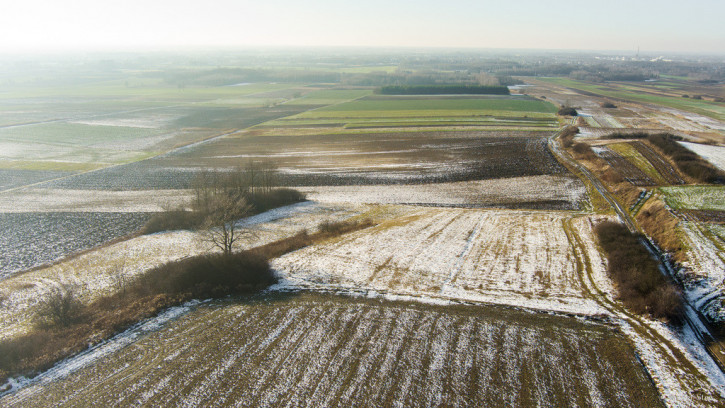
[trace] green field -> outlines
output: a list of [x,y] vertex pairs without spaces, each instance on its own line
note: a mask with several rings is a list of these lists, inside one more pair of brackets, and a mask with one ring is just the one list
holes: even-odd
[[663,187],[659,190],[664,194],[667,205],[675,209],[700,210],[708,210],[725,211],[725,186],[679,186],[675,187]]
[[363,97],[370,95],[373,92],[369,90],[320,90],[318,91],[312,92],[288,102],[290,104],[319,105],[327,105],[340,103]]
[[614,83],[601,84],[596,84],[564,78],[537,78],[543,81],[600,95],[612,98],[619,98],[644,103],[649,103],[669,107],[699,114],[719,120],[725,120],[725,104],[702,100],[662,95],[662,96],[643,93],[634,87],[629,87]]
[[[362,98],[342,103],[338,103],[292,116],[265,123],[264,127],[342,127],[350,129],[361,128],[448,127],[483,127],[489,130],[552,130],[559,126],[554,114],[557,109],[552,104],[534,99],[507,97],[443,97],[435,96],[429,97],[369,96],[351,91],[339,91],[343,97],[351,98],[357,96]],[[300,104],[306,98],[300,98]]]
[[547,102],[525,98],[503,97],[461,98],[452,97],[448,98],[402,97],[389,96],[389,97],[376,96],[376,97],[363,99],[320,109],[316,112],[328,112],[333,111],[342,112],[353,111],[357,112],[366,111],[496,111],[530,112],[554,114],[557,110],[555,106]]

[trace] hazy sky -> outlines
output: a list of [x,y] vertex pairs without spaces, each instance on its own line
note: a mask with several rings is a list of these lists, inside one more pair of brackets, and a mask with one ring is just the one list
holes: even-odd
[[307,0],[194,0],[7,0],[0,11],[0,52],[65,49],[142,49],[175,46],[383,46],[635,50],[639,45],[643,52],[666,51],[689,51],[725,54],[725,0],[610,0],[606,1],[572,0],[496,0]]

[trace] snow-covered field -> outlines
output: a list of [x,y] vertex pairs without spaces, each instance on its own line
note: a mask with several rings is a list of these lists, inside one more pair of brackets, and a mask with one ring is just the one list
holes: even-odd
[[95,405],[100,406],[309,406],[536,406],[661,406],[656,392],[626,339],[606,325],[574,319],[489,306],[438,306],[301,293],[269,297],[253,301],[203,306],[115,353],[101,356],[97,363],[80,369],[66,377],[29,386],[0,400],[3,406]]
[[683,221],[678,225],[684,233],[689,244],[687,254],[689,261],[686,267],[687,275],[685,283],[685,292],[692,305],[714,321],[725,321],[725,310],[722,304],[725,285],[725,251],[723,251],[723,242],[712,229],[718,228],[710,224],[693,221]]
[[411,185],[338,186],[302,187],[298,189],[307,193],[310,199],[322,202],[372,203],[387,204],[415,204],[449,206],[492,206],[519,203],[551,202],[556,201],[565,203],[570,208],[578,208],[581,202],[586,201],[586,191],[584,186],[578,179],[562,176],[542,175],[463,182]]
[[331,284],[347,288],[367,288],[398,293],[431,295],[449,298],[476,300],[579,313],[602,313],[596,303],[584,298],[571,246],[563,227],[563,221],[572,216],[568,213],[525,211],[508,211],[410,207],[405,214],[382,223],[376,227],[349,234],[340,239],[294,252],[274,260],[272,265],[289,285],[308,287]]
[[725,170],[725,146],[716,146],[685,142],[679,142],[684,146],[705,159],[720,169]]
[[85,190],[34,188],[24,188],[0,194],[0,213],[37,212],[157,212],[176,208],[187,205],[191,200],[193,192],[186,190],[144,190],[122,191],[96,190],[91,191]]

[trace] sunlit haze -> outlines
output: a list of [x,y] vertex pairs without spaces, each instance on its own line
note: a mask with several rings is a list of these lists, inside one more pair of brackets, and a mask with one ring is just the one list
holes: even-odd
[[725,53],[725,29],[721,21],[725,13],[725,2],[718,0],[697,0],[686,4],[679,1],[553,1],[543,2],[536,0],[510,1],[453,0],[446,2],[423,0],[384,1],[380,0],[356,1],[317,0],[305,2],[287,0],[253,1],[213,0],[206,1],[150,0],[110,1],[106,0],[24,0],[4,3],[0,20],[0,52],[47,51],[77,49],[144,49],[170,47],[326,46],[516,48],[616,50],[674,51]]

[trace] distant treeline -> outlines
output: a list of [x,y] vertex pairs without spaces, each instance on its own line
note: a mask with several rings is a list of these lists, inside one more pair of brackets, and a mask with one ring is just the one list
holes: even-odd
[[397,85],[395,86],[384,86],[375,90],[375,93],[386,95],[430,95],[453,94],[477,94],[500,95],[510,95],[509,89],[505,86],[464,85]]

